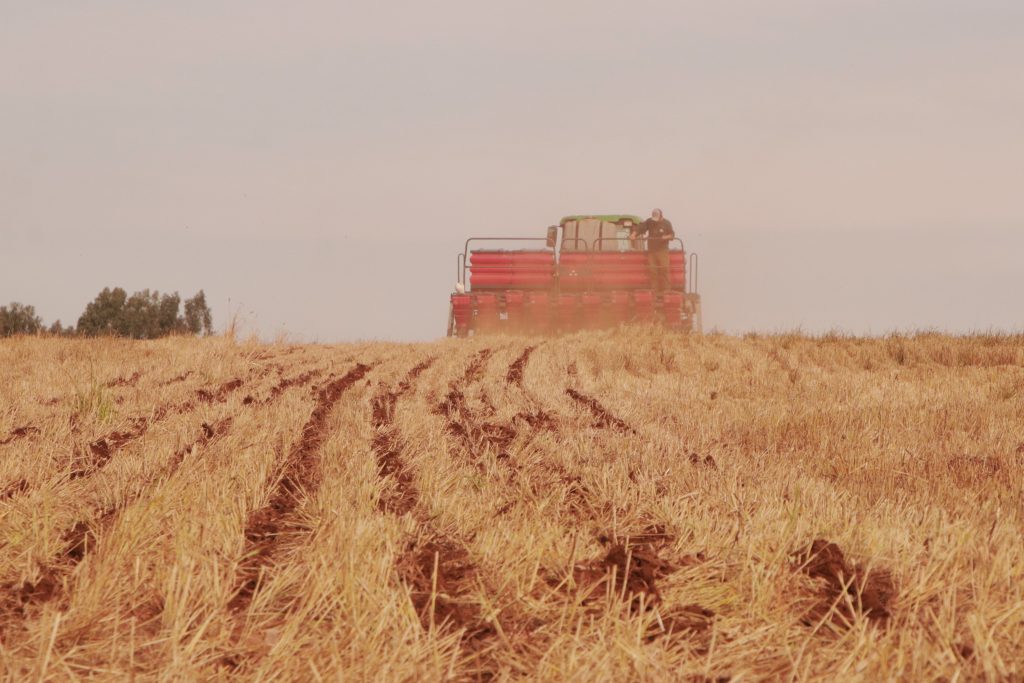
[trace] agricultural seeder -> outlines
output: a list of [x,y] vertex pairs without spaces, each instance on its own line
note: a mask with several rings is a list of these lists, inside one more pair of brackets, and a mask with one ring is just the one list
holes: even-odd
[[[701,331],[701,305],[697,287],[697,254],[685,252],[680,238],[670,240],[668,286],[657,292],[645,240],[629,238],[641,219],[632,215],[582,215],[563,218],[558,225],[549,227],[545,237],[472,237],[466,240],[463,252],[458,254],[456,291],[451,295],[446,335],[462,337],[490,333],[560,334],[585,329],[600,329],[628,323],[657,323],[681,332]],[[524,249],[484,248],[495,244],[532,246]]]

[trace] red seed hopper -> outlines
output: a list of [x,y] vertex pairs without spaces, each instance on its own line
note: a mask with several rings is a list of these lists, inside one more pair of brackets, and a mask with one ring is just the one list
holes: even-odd
[[697,285],[697,254],[685,252],[682,241],[676,237],[669,243],[667,279],[647,248],[646,240],[629,238],[632,230],[641,220],[633,215],[584,215],[564,217],[559,225],[548,228],[546,237],[474,237],[467,239],[463,252],[457,255],[457,291],[451,295],[447,335],[463,337],[487,333],[554,334],[611,327],[628,323],[657,323],[681,332],[701,331],[701,308]]

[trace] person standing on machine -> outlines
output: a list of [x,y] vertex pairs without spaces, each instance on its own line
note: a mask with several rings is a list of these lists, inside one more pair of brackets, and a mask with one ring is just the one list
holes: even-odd
[[664,218],[661,209],[652,210],[651,218],[647,219],[634,228],[630,235],[631,240],[642,236],[646,237],[647,245],[648,267],[653,288],[656,292],[661,293],[670,287],[669,264],[670,266],[668,245],[671,239],[676,238],[671,222]]

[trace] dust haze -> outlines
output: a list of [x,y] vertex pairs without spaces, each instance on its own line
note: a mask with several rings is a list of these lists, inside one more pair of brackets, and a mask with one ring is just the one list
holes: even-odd
[[565,214],[665,210],[689,249],[700,253],[706,327],[730,331],[793,329],[878,334],[895,329],[1020,330],[1024,320],[1010,297],[1024,289],[1017,256],[1024,250],[1024,83],[1024,10],[1017,2],[902,2],[740,2],[713,9],[699,3],[527,3],[495,8],[464,2],[388,7],[311,3],[286,10],[269,3],[179,3],[157,7],[110,1],[85,7],[3,4],[0,38],[0,231],[6,258],[0,273],[0,300],[32,303],[44,318],[72,323],[102,286],[206,292],[219,326],[232,314],[266,338],[285,333],[295,340],[430,339],[441,335],[458,252],[467,235],[537,235]]

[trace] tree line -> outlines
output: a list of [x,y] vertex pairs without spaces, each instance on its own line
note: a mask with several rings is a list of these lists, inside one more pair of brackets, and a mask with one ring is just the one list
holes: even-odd
[[110,335],[141,339],[151,339],[176,334],[208,335],[212,333],[212,315],[202,290],[183,302],[177,292],[164,294],[146,289],[129,296],[123,288],[104,288],[86,308],[74,326],[64,327],[59,319],[47,328],[33,306],[14,302],[6,306],[0,306],[0,337],[22,334],[48,334],[66,336],[91,336]]

